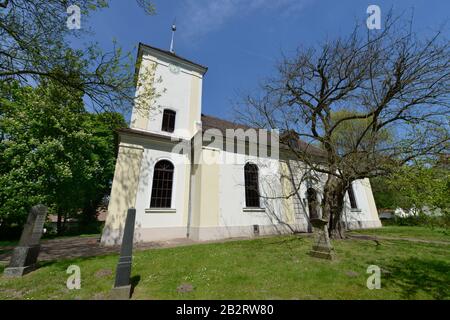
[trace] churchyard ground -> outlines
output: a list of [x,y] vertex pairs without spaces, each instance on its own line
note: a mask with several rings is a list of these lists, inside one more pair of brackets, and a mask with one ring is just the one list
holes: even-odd
[[353,230],[352,234],[356,234],[371,235],[381,237],[392,237],[408,239],[428,240],[433,241],[446,241],[450,242],[450,229],[440,228],[434,228],[418,226],[387,226],[377,229],[370,229],[354,231]]
[[[448,230],[416,227],[386,227],[381,229],[351,232],[355,235],[370,235],[368,239],[354,239],[333,241],[337,256],[335,261],[322,260],[308,256],[313,239],[307,236],[279,236],[246,240],[231,241],[135,251],[133,258],[132,281],[135,287],[132,299],[450,299],[450,238]],[[118,254],[108,254],[100,256],[52,261],[41,261],[39,269],[19,279],[0,278],[0,299],[107,299],[114,281],[114,274],[118,258]],[[81,290],[69,290],[65,284],[69,275],[65,272],[70,265],[78,265],[81,271]],[[381,268],[381,288],[370,290],[367,286],[367,280],[370,275],[367,270],[372,264]],[[424,240],[428,242],[409,241],[401,238]],[[369,240],[372,236],[379,237],[377,241]],[[0,267],[1,274],[5,265]]]

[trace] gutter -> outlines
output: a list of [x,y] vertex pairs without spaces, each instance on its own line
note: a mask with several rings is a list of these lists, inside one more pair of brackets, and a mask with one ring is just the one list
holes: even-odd
[[194,149],[194,145],[195,133],[190,142],[191,147],[190,152],[190,170],[189,181],[188,202],[188,213],[187,230],[186,237],[190,239],[190,234],[192,215],[192,206],[193,198],[192,200],[193,194],[192,189],[194,176],[193,171],[194,173],[194,158],[195,154]]

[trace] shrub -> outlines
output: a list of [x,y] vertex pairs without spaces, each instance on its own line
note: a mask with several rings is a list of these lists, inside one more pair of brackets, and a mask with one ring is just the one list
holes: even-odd
[[383,220],[383,225],[411,226],[421,226],[433,228],[445,228],[450,229],[450,215],[448,212],[444,212],[441,216],[432,216],[421,213],[415,216],[401,217],[396,216],[396,217],[390,220]]

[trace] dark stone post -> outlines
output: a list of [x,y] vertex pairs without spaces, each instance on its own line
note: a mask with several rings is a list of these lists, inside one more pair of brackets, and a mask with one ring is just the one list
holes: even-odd
[[19,245],[14,249],[9,266],[4,271],[4,276],[17,277],[22,276],[36,269],[37,260],[40,250],[40,241],[43,231],[43,227],[46,219],[48,208],[43,205],[38,205],[33,207],[30,211],[19,242]]
[[127,214],[124,231],[121,248],[120,256],[116,272],[115,284],[112,293],[112,298],[115,299],[121,299],[119,300],[129,299],[131,294],[131,282],[130,275],[131,277],[132,260],[133,240],[135,225],[136,209],[129,209]]

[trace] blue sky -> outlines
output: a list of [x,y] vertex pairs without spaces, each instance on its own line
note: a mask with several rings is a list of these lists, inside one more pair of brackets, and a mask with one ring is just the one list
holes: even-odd
[[140,42],[165,49],[169,49],[172,23],[176,17],[178,29],[175,40],[175,50],[178,55],[210,67],[203,84],[203,113],[232,119],[232,101],[238,99],[238,93],[254,90],[262,79],[275,73],[275,64],[282,54],[292,54],[298,46],[306,46],[317,45],[321,40],[348,33],[357,21],[364,24],[367,17],[366,10],[369,5],[374,4],[379,5],[383,15],[392,7],[396,13],[409,12],[414,8],[414,28],[423,34],[437,29],[445,22],[449,25],[450,0],[402,0],[398,1],[324,0],[154,0],[157,12],[156,16],[146,16],[134,0],[111,0],[109,8],[98,12],[91,16],[88,23],[95,33],[94,39],[106,49],[110,48],[112,40],[116,39],[123,48],[130,51]]

